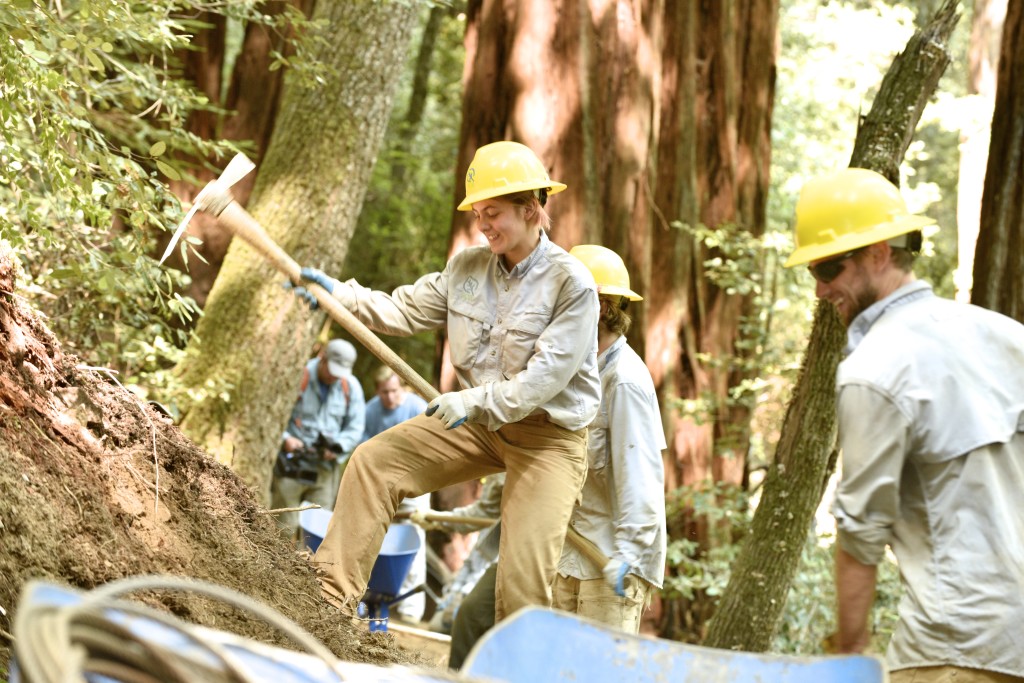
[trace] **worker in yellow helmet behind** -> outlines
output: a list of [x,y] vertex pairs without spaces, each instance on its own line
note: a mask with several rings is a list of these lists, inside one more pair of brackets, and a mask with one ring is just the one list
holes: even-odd
[[[630,288],[630,277],[623,261],[614,251],[598,245],[579,245],[570,251],[593,275],[600,299],[600,319],[597,324],[598,362],[601,385],[601,406],[588,431],[588,470],[581,498],[572,515],[570,526],[604,558],[596,563],[573,540],[564,544],[553,589],[553,607],[634,634],[639,631],[642,615],[653,593],[663,584],[666,553],[666,534],[663,451],[666,445],[660,410],[652,378],[642,358],[625,342],[631,319],[626,310],[629,303],[643,298]],[[494,625],[494,585],[500,561],[489,567],[462,601],[453,619],[449,667],[460,670],[475,643]]]
[[666,555],[666,532],[663,451],[667,446],[654,382],[642,358],[627,344],[626,335],[632,322],[626,308],[643,298],[630,288],[630,276],[620,255],[599,245],[578,245],[569,251],[591,271],[597,285],[600,304],[598,331],[598,368],[602,384],[601,405],[596,418],[590,425],[588,447],[589,467],[580,503],[575,507],[570,525],[608,558],[599,567],[571,542],[563,547],[553,592],[553,607],[632,633],[640,631],[641,617],[653,594],[663,584]]
[[936,297],[929,285],[916,279],[911,268],[921,243],[921,229],[934,221],[909,212],[897,188],[877,172],[851,168],[806,183],[796,207],[795,248],[786,266],[807,264],[816,283],[816,295],[834,304],[847,327],[848,343],[837,373],[837,407],[843,472],[833,507],[838,529],[836,575],[839,615],[837,646],[841,652],[862,652],[870,643],[869,613],[874,593],[877,566],[889,544],[898,560],[904,589],[897,626],[888,647],[887,662],[893,683],[953,681],[1024,681],[1024,507],[1019,500],[1024,487],[1024,325],[998,313]]

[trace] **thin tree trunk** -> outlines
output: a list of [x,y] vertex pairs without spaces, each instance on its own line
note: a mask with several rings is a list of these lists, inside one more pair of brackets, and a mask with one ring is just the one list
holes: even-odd
[[[704,644],[713,647],[750,651],[767,651],[776,632],[813,516],[820,502],[834,459],[836,424],[835,401],[835,373],[845,335],[833,307],[819,304],[800,376],[783,425],[774,463],[769,469],[751,532],[732,568],[729,584],[722,596]],[[928,98],[949,62],[948,39],[959,18],[956,0],[948,0],[929,24],[916,33],[888,71],[866,119],[871,123],[859,129],[850,165],[896,175]]]
[[1024,115],[1024,20],[1024,0],[1009,0],[1003,33],[990,150],[982,202],[981,225],[974,267],[974,283],[971,302],[1024,322],[1024,233]]
[[[309,89],[286,80],[278,121],[253,190],[249,210],[276,242],[298,262],[338,273],[345,259],[374,161],[389,119],[394,89],[402,70],[394,68],[394,54],[404,52],[415,18],[414,5],[399,0],[367,3],[317,3],[313,18],[326,22],[329,40],[317,57],[332,70],[327,85]],[[179,368],[183,381],[199,399],[181,422],[184,430],[219,460],[229,464],[265,498],[267,494],[272,460],[280,442],[282,429],[295,398],[303,364],[308,359],[324,315],[310,313],[305,304],[281,288],[282,277],[244,244],[232,243],[219,274],[185,361]]]
[[426,106],[432,69],[431,65],[438,36],[445,17],[452,12],[452,8],[436,4],[429,9],[428,16],[421,38],[414,69],[411,92],[405,115],[396,136],[397,140],[394,147],[395,157],[392,167],[392,186],[394,192],[404,192],[407,172],[406,160],[412,152],[412,144],[418,132]]
[[967,91],[973,98],[980,115],[961,129],[959,148],[960,157],[957,187],[957,226],[958,256],[954,279],[957,301],[969,302],[972,287],[974,255],[980,226],[981,203],[983,193],[996,88],[996,78],[1002,32],[1007,8],[1007,0],[975,0],[968,54],[969,65]]

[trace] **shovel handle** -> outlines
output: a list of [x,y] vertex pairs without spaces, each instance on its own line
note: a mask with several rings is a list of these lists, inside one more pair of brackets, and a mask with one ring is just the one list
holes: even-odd
[[[303,286],[314,295],[320,307],[324,309],[330,317],[345,329],[370,352],[388,366],[416,392],[429,402],[438,395],[438,391],[421,376],[335,298],[318,284],[303,282]],[[294,284],[301,283],[301,266],[275,243],[252,216],[236,202],[231,201],[218,216],[220,223],[266,258]]]

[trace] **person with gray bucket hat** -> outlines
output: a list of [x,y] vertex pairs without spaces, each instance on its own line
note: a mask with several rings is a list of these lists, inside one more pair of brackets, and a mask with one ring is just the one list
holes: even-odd
[[[350,342],[335,338],[326,345],[318,355],[307,362],[300,381],[299,394],[284,432],[275,463],[271,488],[271,509],[295,508],[304,502],[316,503],[326,510],[334,510],[341,472],[351,453],[362,438],[364,429],[365,399],[360,383],[351,373],[357,352]],[[296,540],[299,523],[298,512],[278,512],[277,519],[283,535],[289,540]]]

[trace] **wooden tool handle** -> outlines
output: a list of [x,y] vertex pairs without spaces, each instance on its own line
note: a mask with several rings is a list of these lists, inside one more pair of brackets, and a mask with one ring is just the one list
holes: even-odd
[[[497,519],[484,517],[461,515],[452,515],[446,512],[428,512],[423,514],[424,520],[443,524],[473,526],[481,529],[495,525],[498,521]],[[409,519],[413,513],[405,512],[400,512],[395,515],[394,519]]]
[[317,284],[301,281],[301,266],[276,244],[250,214],[236,202],[232,201],[219,215],[219,222],[265,257],[294,284],[301,284],[314,295],[319,305],[334,320],[346,330],[362,345],[380,360],[392,369],[417,393],[429,402],[438,395],[438,391],[422,377],[324,288]]
[[570,526],[567,533],[567,539],[589,560],[599,569],[603,569],[610,560],[593,542],[585,538],[574,528]]

